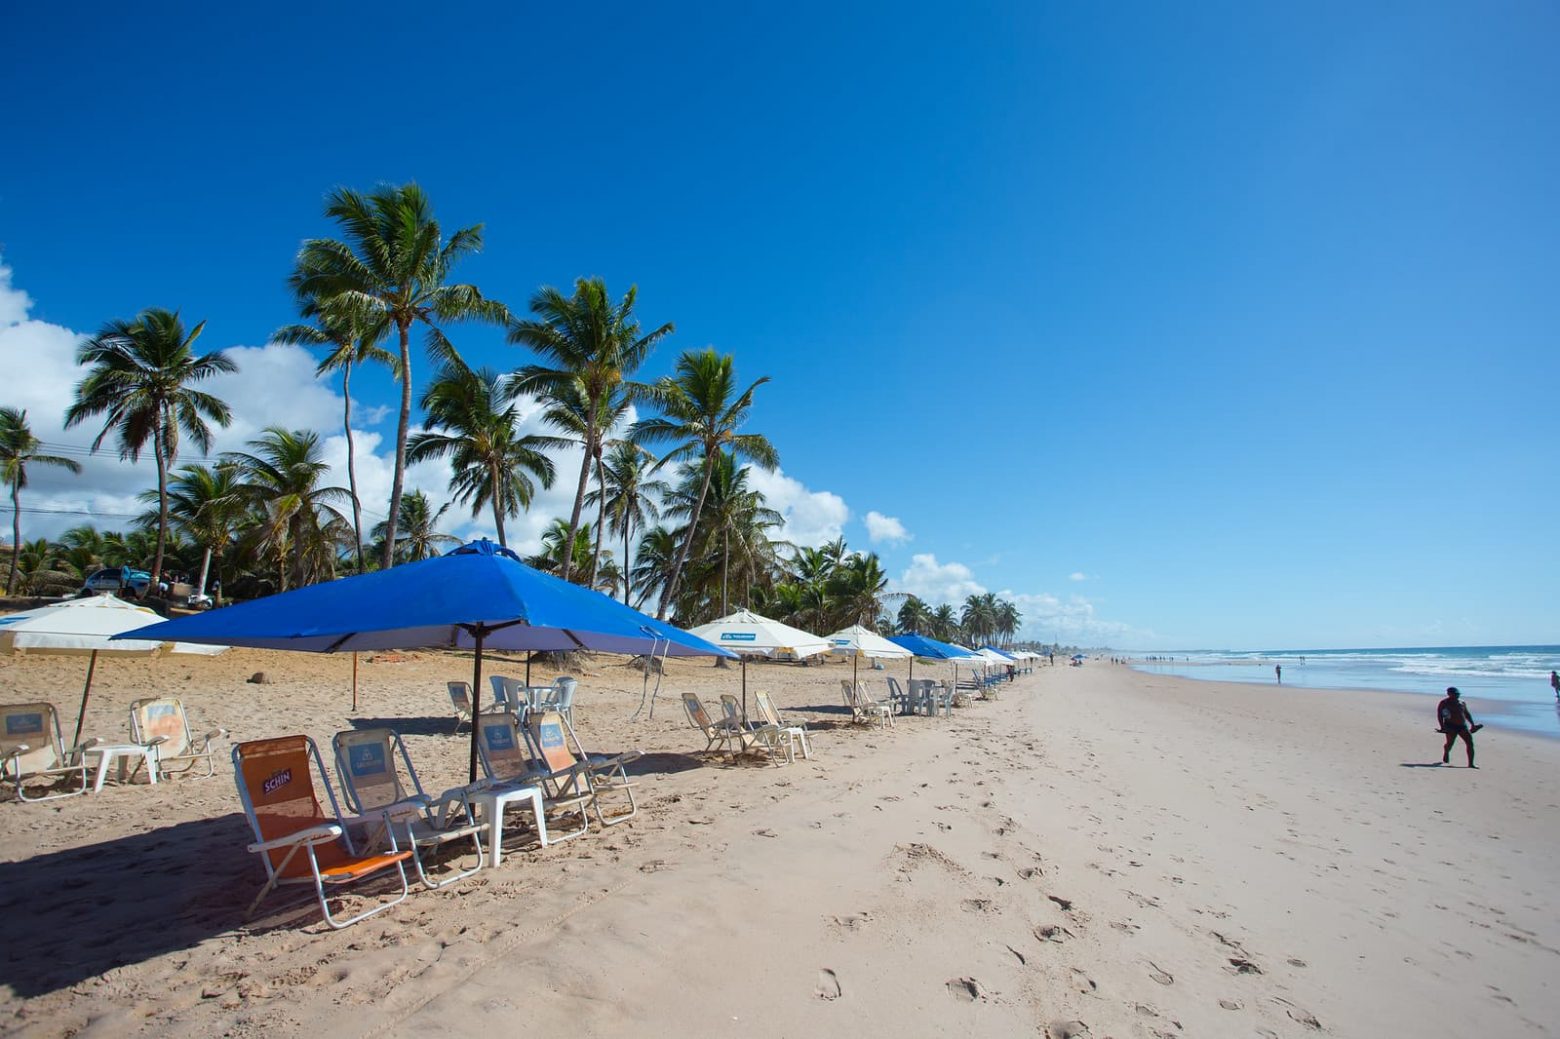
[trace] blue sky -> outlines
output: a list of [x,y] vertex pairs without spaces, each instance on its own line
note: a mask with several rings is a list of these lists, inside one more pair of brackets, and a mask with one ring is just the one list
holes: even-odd
[[[264,344],[291,315],[284,281],[301,238],[330,233],[319,206],[327,188],[418,180],[448,227],[485,222],[488,248],[460,273],[518,308],[537,287],[597,273],[617,290],[637,283],[643,319],[679,326],[645,374],[667,371],[679,350],[712,344],[735,355],[745,376],[770,375],[751,426],[777,442],[785,479],[769,483],[802,538],[841,529],[853,546],[878,550],[900,583],[935,598],[981,589],[1017,596],[1036,636],[1140,648],[1354,646],[1556,641],[1560,618],[1554,531],[1559,514],[1560,128],[1551,115],[1560,89],[1560,14],[1551,4],[1230,5],[791,5],[738,12],[600,4],[585,14],[497,5],[234,9],[18,9],[9,15],[0,107],[0,355],[34,421],[68,401],[73,336],[153,304],[209,320],[205,347],[240,346],[242,417],[221,447],[275,419],[334,431],[338,387],[308,385],[307,361]],[[84,481],[35,478],[38,504],[113,513],[131,475],[105,462]],[[490,330],[458,329],[455,339],[471,361],[509,368],[527,359]],[[393,399],[387,376],[354,381],[367,421]],[[898,519],[910,540],[870,542],[867,513]],[[36,533],[82,517],[28,516]],[[393,415],[363,431],[393,436]]]

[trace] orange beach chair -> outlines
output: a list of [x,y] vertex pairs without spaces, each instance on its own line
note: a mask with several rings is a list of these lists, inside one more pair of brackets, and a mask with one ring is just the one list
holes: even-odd
[[[380,824],[382,817],[353,820],[342,817],[314,740],[297,735],[235,744],[232,750],[235,778],[243,809],[257,840],[247,849],[261,856],[268,880],[248,909],[251,915],[267,894],[284,884],[312,884],[326,924],[337,930],[377,914],[404,900],[409,891],[405,862],[413,853],[398,849],[393,829],[388,832],[388,850],[377,854],[361,854],[352,846],[348,823]],[[399,894],[347,919],[338,919],[331,911],[325,888],[357,884],[393,867],[400,882]],[[331,809],[325,812],[313,781],[317,774]]]

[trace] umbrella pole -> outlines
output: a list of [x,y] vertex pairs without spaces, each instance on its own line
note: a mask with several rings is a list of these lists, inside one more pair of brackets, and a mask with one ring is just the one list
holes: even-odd
[[742,677],[742,702],[743,719],[746,723],[747,692],[746,671],[746,655],[744,654],[741,659]]
[[528,688],[531,684],[531,665],[532,651],[528,651],[526,660],[525,683]]
[[93,650],[89,659],[89,666],[86,677],[72,747],[79,746],[81,738],[85,712],[92,682],[98,651]]
[[477,768],[480,710],[480,696],[482,669],[482,647],[484,631],[479,626],[474,633],[475,645],[472,690],[472,715],[473,719],[469,755],[469,782],[475,783],[477,778]]
[[352,655],[353,668],[352,673],[352,689],[353,697],[352,708],[354,711],[358,710],[359,703],[358,698],[358,654],[355,650]]

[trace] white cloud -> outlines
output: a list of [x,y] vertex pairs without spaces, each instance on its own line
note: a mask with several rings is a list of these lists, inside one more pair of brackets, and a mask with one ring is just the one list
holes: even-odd
[[1150,644],[1159,638],[1155,633],[1123,623],[1100,618],[1093,603],[1080,596],[1071,596],[1066,599],[1047,593],[1019,593],[1003,589],[998,598],[1012,601],[1021,613],[1020,638],[1087,646],[1117,646]]
[[864,519],[870,542],[874,544],[900,544],[911,540],[912,536],[898,518],[887,516],[873,510],[866,513]]
[[934,606],[946,603],[958,604],[970,596],[984,593],[987,589],[977,581],[969,567],[957,562],[940,564],[933,553],[913,554],[911,566],[900,576],[896,590],[907,592]]
[[12,270],[0,262],[0,328],[19,324],[26,320],[32,304],[30,297],[22,290],[14,288],[12,284]]
[[799,481],[778,470],[766,472],[755,466],[749,474],[749,485],[764,495],[769,506],[779,512],[786,519],[780,536],[800,546],[817,546],[841,537],[844,525],[850,517],[850,512],[841,496],[828,491],[811,491]]
[[1090,579],[1088,575],[1080,571],[1075,571],[1069,575],[1069,580],[1075,582],[1082,582]]

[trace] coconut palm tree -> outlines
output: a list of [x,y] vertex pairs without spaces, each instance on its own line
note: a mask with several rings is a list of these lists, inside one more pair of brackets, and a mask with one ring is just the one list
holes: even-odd
[[59,467],[74,473],[81,472],[80,464],[71,459],[40,452],[41,442],[33,433],[28,423],[26,410],[0,406],[0,473],[11,492],[13,527],[10,567],[6,584],[6,596],[13,592],[21,546],[19,493],[27,485],[29,465]]
[[830,628],[854,624],[861,624],[875,630],[880,609],[878,597],[887,587],[888,579],[876,554],[855,553],[846,556],[840,566],[836,568],[829,582],[829,590],[833,615],[830,619]]
[[733,357],[709,349],[685,352],[678,360],[674,376],[663,377],[656,385],[653,399],[665,414],[638,422],[631,437],[639,442],[670,442],[677,445],[664,456],[668,460],[699,460],[702,485],[684,540],[662,592],[657,617],[662,620],[677,591],[678,581],[698,530],[697,518],[702,511],[717,459],[724,450],[771,471],[779,465],[779,454],[765,436],[740,432],[751,410],[755,389],[770,380],[762,376],[738,394]]
[[187,333],[178,313],[151,307],[130,321],[115,319],[78,347],[76,364],[90,369],[75,389],[75,401],[65,412],[65,428],[71,428],[91,417],[106,415],[105,424],[91,445],[94,453],[111,431],[117,431],[121,458],[135,462],[150,439],[157,465],[159,508],[156,551],[151,566],[150,589],[158,586],[168,532],[167,471],[177,457],[181,430],[203,452],[211,450],[210,420],[225,428],[232,419],[227,404],[213,395],[194,389],[192,385],[221,373],[237,371],[236,365],[220,351],[197,356],[191,349],[205,327],[204,320]]
[[933,610],[930,617],[929,625],[931,637],[944,641],[954,640],[958,638],[958,618],[952,605],[944,603]]
[[348,488],[351,499],[356,564],[359,572],[366,570],[363,549],[362,511],[355,473],[355,441],[351,424],[352,405],[350,383],[353,367],[366,362],[384,364],[399,379],[399,359],[380,345],[389,332],[389,326],[383,314],[366,307],[350,296],[334,299],[303,296],[297,301],[301,315],[314,323],[288,324],[273,334],[272,339],[277,342],[325,348],[326,356],[317,365],[316,374],[321,376],[338,370],[342,373],[343,431],[346,439]]
[[[203,550],[197,588],[201,594],[205,591],[213,557],[220,559],[237,535],[248,512],[241,471],[231,463],[213,466],[190,465],[182,467],[174,473],[168,489],[169,511],[173,532],[183,534]],[[151,491],[141,495],[142,500],[152,500],[155,496]]]
[[901,606],[897,616],[897,622],[900,633],[904,634],[930,632],[929,624],[931,617],[931,612],[926,603],[917,596],[910,595]]
[[646,530],[637,545],[633,565],[630,571],[631,580],[639,592],[632,605],[637,609],[642,609],[649,597],[663,586],[682,542],[671,529],[661,525],[656,525]]
[[700,558],[719,563],[709,569],[719,575],[719,617],[729,613],[729,576],[733,541],[744,560],[750,563],[768,553],[754,543],[761,540],[767,548],[767,531],[782,524],[783,516],[765,505],[762,494],[751,489],[747,482],[748,467],[739,466],[731,452],[720,452],[706,482],[698,470],[686,470],[683,484],[668,498],[667,516],[697,525],[694,537]]
[[[625,404],[639,396],[644,388],[630,380],[657,344],[675,329],[670,321],[644,334],[634,311],[638,288],[631,286],[619,302],[614,304],[602,278],[580,278],[571,297],[552,287],[544,287],[533,296],[529,307],[535,319],[517,321],[510,327],[509,342],[527,347],[550,364],[532,364],[521,367],[512,386],[514,393],[556,397],[577,383],[584,400],[583,414],[587,416],[585,450],[568,527],[569,542],[579,528],[589,476],[610,425],[603,425],[618,400]],[[572,569],[572,559],[564,558],[561,575],[566,581]]]
[[629,604],[632,591],[632,576],[630,542],[634,531],[661,519],[657,502],[671,494],[671,485],[654,477],[662,463],[644,448],[626,441],[613,443],[599,468],[601,487],[587,498],[587,504],[598,504],[603,515],[597,527],[604,521],[610,524],[611,532],[623,538],[622,592],[625,605]]
[[336,555],[332,527],[337,523],[344,531],[347,521],[333,506],[346,503],[349,497],[345,488],[319,485],[329,468],[320,455],[319,435],[311,431],[290,431],[280,427],[270,427],[248,445],[253,451],[224,453],[223,462],[236,468],[239,481],[239,493],[255,511],[258,520],[248,533],[254,548],[272,557],[282,591],[334,575]]
[[[399,562],[415,562],[440,555],[439,548],[461,544],[458,537],[438,532],[436,526],[452,503],[447,503],[435,511],[428,496],[420,490],[412,490],[402,497],[402,509],[396,535],[400,540],[393,557]],[[373,528],[372,536],[377,540],[388,536],[388,522],[382,521]]]
[[482,224],[462,228],[445,238],[426,195],[416,184],[379,187],[365,196],[349,189],[335,189],[326,198],[325,215],[338,222],[345,240],[314,239],[304,242],[291,283],[298,297],[321,301],[325,307],[360,307],[396,332],[401,393],[392,487],[382,565],[391,566],[403,491],[413,389],[410,339],[413,326],[424,325],[429,351],[445,363],[458,356],[440,325],[471,320],[497,324],[508,323],[510,313],[501,303],[484,297],[474,284],[448,283],[456,263],[481,248]]
[[516,406],[509,401],[501,377],[491,369],[471,370],[463,364],[447,363],[421,400],[429,429],[410,438],[407,456],[410,463],[445,457],[451,458],[453,474],[449,486],[457,502],[470,503],[474,518],[486,505],[491,507],[500,545],[507,545],[504,520],[529,508],[537,488],[532,476],[545,488],[551,487],[556,473],[552,460],[540,452],[548,438],[518,433]]
[[20,552],[16,553],[13,569],[17,579],[15,589],[20,595],[64,595],[79,587],[82,578],[62,556],[58,547],[44,537],[20,545]]
[[[542,552],[526,561],[533,567],[555,574],[561,574],[566,564],[572,562],[571,570],[580,571],[589,563],[588,557],[592,549],[591,525],[586,521],[573,531],[572,542],[568,525],[562,518],[553,520],[541,536]],[[564,546],[572,544],[572,551],[566,551]]]
[[596,474],[596,488],[585,500],[597,506],[596,535],[597,541],[591,563],[591,573],[584,583],[594,586],[601,555],[601,540],[605,526],[605,499],[601,494],[603,477],[602,468],[605,451],[620,442],[606,435],[625,419],[630,409],[629,395],[619,389],[608,393],[592,406],[583,381],[564,379],[543,390],[537,401],[543,406],[542,420],[563,435],[541,438],[547,446],[561,448],[578,447],[587,454],[588,468]]

